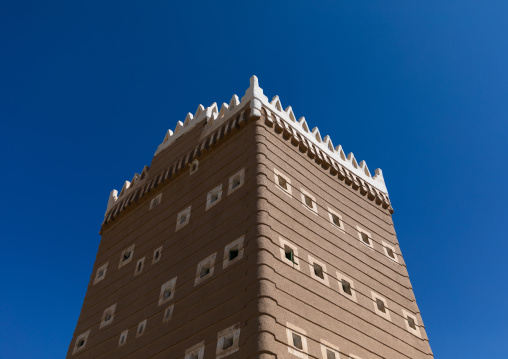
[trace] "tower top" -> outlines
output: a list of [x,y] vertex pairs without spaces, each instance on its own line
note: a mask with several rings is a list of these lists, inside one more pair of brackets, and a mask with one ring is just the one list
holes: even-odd
[[[256,76],[251,76],[250,84],[241,100],[235,93],[228,104],[224,102],[219,110],[216,102],[206,108],[200,104],[194,114],[188,113],[183,122],[178,121],[174,130],[168,130],[162,142],[158,147],[153,157],[155,157],[168,148],[179,138],[184,135],[198,123],[206,125],[206,132],[211,133],[243,111],[249,103],[251,117],[260,117],[263,108],[270,113],[280,127],[286,130],[290,129],[295,132],[353,174],[381,193],[384,198],[383,202],[389,203],[388,193],[381,169],[376,169],[373,177],[370,172],[365,161],[358,162],[352,152],[346,155],[341,145],[335,147],[329,135],[322,137],[318,127],[310,128],[305,118],[301,116],[298,121],[290,105],[284,110],[278,95],[274,96],[270,102],[265,95]],[[141,174],[135,174],[131,182],[126,180],[119,195],[117,190],[111,191],[105,216],[106,217],[112,208],[116,206],[120,197],[132,192],[148,174],[149,167],[145,166]]]
[[176,140],[196,124],[205,120],[209,123],[217,121],[221,122],[228,118],[240,107],[253,99],[256,103],[252,107],[254,111],[259,111],[263,105],[268,108],[278,115],[290,126],[349,170],[379,190],[387,194],[388,193],[381,168],[375,169],[375,176],[372,176],[365,161],[358,162],[352,152],[346,155],[341,145],[334,147],[333,143],[329,135],[322,137],[319,129],[317,126],[310,129],[305,117],[301,117],[297,120],[291,106],[288,106],[284,111],[278,95],[274,96],[270,102],[263,92],[263,89],[259,87],[259,80],[254,74],[250,79],[250,85],[245,94],[240,100],[236,94],[232,96],[229,105],[224,102],[218,112],[216,102],[206,109],[200,104],[194,115],[188,113],[183,123],[179,120],[174,131],[168,130],[164,139],[155,152],[155,156],[168,147]]

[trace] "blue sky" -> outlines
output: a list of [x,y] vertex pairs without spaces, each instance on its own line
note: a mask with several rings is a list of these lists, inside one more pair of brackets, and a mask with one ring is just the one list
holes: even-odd
[[438,358],[505,357],[508,344],[506,300],[507,212],[508,65],[507,1],[331,1],[182,2],[156,1],[16,1],[0,2],[0,134],[2,201],[0,208],[2,294],[0,298],[0,358],[64,358],[82,305],[100,239],[99,232],[110,189],[118,189],[149,161],[167,131],[200,105],[228,102],[234,92],[241,96],[249,85],[249,76],[256,74],[268,98],[278,94],[284,107],[291,105],[297,117],[305,116],[311,127],[316,126],[359,160],[366,160],[371,171],[382,167],[395,212],[395,226],[434,354]]

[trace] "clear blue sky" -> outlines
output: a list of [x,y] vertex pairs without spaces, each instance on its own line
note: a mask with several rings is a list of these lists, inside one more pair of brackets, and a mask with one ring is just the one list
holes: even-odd
[[508,344],[507,313],[507,225],[508,51],[508,2],[504,1],[433,0],[421,1],[254,1],[250,2],[88,1],[2,1],[0,5],[0,133],[2,204],[0,208],[1,239],[0,358],[64,358],[79,314],[100,239],[99,232],[110,189],[118,189],[149,161],[167,131],[199,105],[228,102],[233,94],[243,95],[254,73],[268,97],[278,94],[284,107],[291,105],[297,117],[305,116],[308,122],[360,160],[366,160],[371,171],[382,167],[394,209],[395,226],[417,299],[436,358],[505,358]]

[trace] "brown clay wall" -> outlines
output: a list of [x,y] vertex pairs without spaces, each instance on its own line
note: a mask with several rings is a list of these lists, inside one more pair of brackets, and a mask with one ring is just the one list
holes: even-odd
[[[256,280],[256,183],[253,175],[256,171],[253,126],[247,126],[199,159],[199,171],[191,175],[185,170],[167,184],[157,188],[102,231],[102,238],[81,313],[69,349],[68,358],[183,358],[186,349],[201,341],[205,341],[205,359],[214,358],[218,332],[240,322],[240,350],[228,358],[245,358],[245,353],[256,353],[257,349]],[[196,145],[203,129],[196,127],[162,153],[154,159],[147,179],[154,177],[166,166]],[[245,234],[243,259],[227,268],[222,268],[224,246]],[[217,255],[213,276],[194,287],[197,264],[215,251]],[[158,306],[161,285],[177,276],[175,298],[169,304]],[[245,167],[245,181],[242,187],[228,195],[228,177]],[[222,182],[222,200],[205,212],[207,193]],[[177,213],[190,205],[192,206],[190,221],[188,225],[175,232]],[[104,309],[117,302],[113,323],[99,329]],[[134,256],[131,262],[118,269],[121,252],[135,242]],[[85,348],[72,356],[76,336],[91,329]],[[105,279],[93,285],[97,267],[109,262]],[[163,323],[163,310],[174,303],[173,317],[167,323]],[[147,325],[145,333],[136,339],[137,324],[146,319]],[[150,200],[162,192],[162,203],[149,211]],[[146,260],[141,274],[134,275],[136,262],[144,256]],[[153,250],[163,245],[160,261],[152,265]],[[126,345],[118,347],[120,332],[129,329]]]
[[[282,358],[295,357],[288,353],[286,330],[286,321],[308,332],[309,357],[322,358],[319,342],[323,339],[339,347],[345,355],[350,353],[363,358],[425,358],[432,357],[428,341],[414,297],[408,275],[395,233],[390,213],[326,171],[296,147],[259,121],[256,134],[260,154],[259,159],[260,205],[263,215],[260,244],[265,252],[263,256],[264,276],[267,282],[267,315],[274,317],[271,326],[275,344],[273,351]],[[289,241],[298,248],[299,271],[289,265],[281,257],[279,238]],[[329,285],[323,284],[312,277],[308,255],[325,264]],[[337,271],[353,280],[357,298],[356,302],[340,293]],[[391,322],[375,313],[371,290],[385,298],[390,312]],[[416,314],[421,327],[421,339],[407,331],[402,309]],[[293,194],[289,195],[275,184],[274,168],[289,177]],[[302,204],[301,187],[317,198],[317,215]],[[331,224],[328,215],[328,206],[341,214],[345,227],[344,233]],[[359,240],[357,225],[371,233],[375,249],[369,248]],[[384,254],[381,240],[395,247],[399,263],[393,261]]]

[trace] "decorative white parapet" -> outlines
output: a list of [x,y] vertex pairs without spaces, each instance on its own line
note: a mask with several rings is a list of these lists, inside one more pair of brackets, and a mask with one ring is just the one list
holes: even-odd
[[173,141],[191,128],[196,124],[206,119],[206,121],[213,124],[213,128],[217,127],[227,118],[234,114],[243,105],[250,102],[251,114],[255,116],[260,116],[261,107],[264,106],[268,108],[301,134],[334,159],[345,167],[368,183],[384,193],[388,194],[381,169],[375,169],[375,176],[372,176],[365,161],[358,162],[352,153],[345,155],[341,145],[334,147],[331,139],[328,135],[322,138],[320,131],[316,126],[311,131],[305,118],[301,117],[297,120],[291,105],[284,110],[283,109],[279,96],[274,96],[271,102],[264,94],[256,76],[250,77],[250,85],[240,102],[237,95],[233,95],[229,105],[224,102],[218,112],[216,102],[206,109],[200,104],[194,116],[189,113],[183,123],[179,121],[174,132],[169,129],[164,139],[155,153],[156,157],[162,150],[170,146]]
[[[257,117],[261,116],[261,109],[264,105],[302,135],[347,169],[377,189],[388,194],[381,169],[376,169],[373,177],[370,172],[365,161],[358,163],[352,152],[346,156],[341,145],[334,147],[331,139],[328,135],[323,138],[317,126],[310,130],[305,118],[301,117],[297,120],[291,105],[284,110],[278,95],[274,96],[271,102],[265,96],[256,76],[251,76],[249,87],[240,101],[238,95],[233,95],[229,104],[223,103],[219,111],[216,102],[206,108],[200,104],[194,115],[188,112],[184,122],[178,121],[174,131],[168,129],[162,142],[158,147],[154,155],[155,156],[168,147],[176,140],[200,122],[205,121],[209,124],[208,129],[211,131],[233,115],[248,102],[250,101],[251,115]],[[139,181],[143,180],[148,170],[146,165],[141,175],[136,174],[131,182],[126,181],[119,195],[117,190],[112,191],[109,198],[106,214],[114,207],[120,197],[131,190]]]

